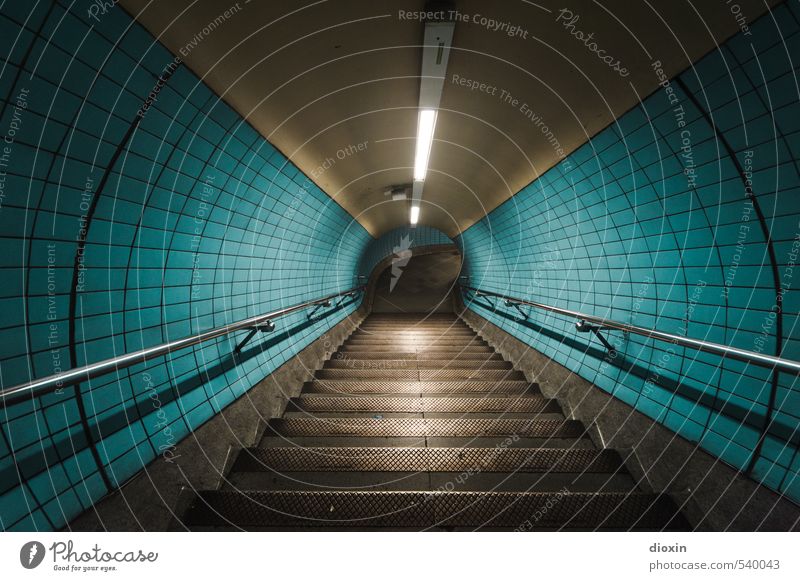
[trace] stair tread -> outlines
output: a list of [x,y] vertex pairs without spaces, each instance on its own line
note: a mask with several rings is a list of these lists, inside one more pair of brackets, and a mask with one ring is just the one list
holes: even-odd
[[363,418],[281,418],[268,421],[268,434],[270,430],[279,436],[327,436],[331,437],[354,436],[408,437],[415,438],[431,436],[438,437],[470,437],[495,436],[580,438],[586,433],[582,422],[570,420],[485,419],[467,419],[385,418],[381,419]]
[[358,336],[349,338],[346,343],[350,345],[357,344],[366,344],[373,345],[388,344],[393,346],[397,346],[406,344],[413,345],[419,344],[428,345],[455,345],[486,344],[483,340],[477,336],[462,337],[454,336],[423,336],[403,337],[392,335],[390,336]]
[[220,490],[201,492],[194,496],[183,520],[187,526],[272,527],[303,528],[357,528],[364,527],[425,529],[439,527],[470,527],[516,529],[557,528],[577,529],[648,530],[684,530],[688,528],[671,499],[665,496],[646,493],[601,492],[597,493],[541,492],[355,491],[242,491]]
[[380,379],[399,379],[425,381],[468,379],[500,380],[507,379],[523,380],[525,375],[515,369],[422,369],[418,370],[410,369],[334,369],[326,368],[316,371],[315,376],[320,379],[344,379],[357,380]]
[[540,396],[517,398],[461,398],[457,397],[445,398],[415,397],[363,397],[359,398],[328,396],[303,395],[290,401],[290,409],[297,409],[312,412],[328,411],[333,412],[358,411],[391,412],[428,412],[451,413],[492,412],[525,412],[534,413],[549,412],[556,413],[561,411],[557,401]]
[[288,403],[283,417],[267,421],[258,445],[240,451],[227,474],[221,490],[190,492],[183,520],[189,528],[268,530],[305,529],[382,529],[621,530],[688,530],[688,524],[669,496],[641,492],[617,451],[596,448],[582,422],[565,418],[557,401],[543,396],[537,386],[459,318],[445,314],[432,317],[413,315],[370,315]]
[[480,338],[474,332],[458,331],[373,331],[369,332],[365,331],[358,331],[349,336],[348,341],[357,339],[372,340],[429,340],[438,338],[459,339],[473,339]]
[[403,360],[407,359],[421,361],[433,361],[468,360],[483,361],[502,360],[501,356],[494,352],[489,352],[483,353],[454,351],[450,352],[430,352],[426,351],[418,352],[414,351],[408,352],[384,351],[338,351],[331,356],[330,361],[354,359],[357,360]]
[[376,345],[368,343],[360,344],[351,344],[345,343],[340,347],[339,352],[350,353],[393,353],[399,350],[405,352],[426,353],[477,353],[482,354],[495,353],[494,349],[487,345],[474,344],[465,346],[449,345],[409,345],[401,346],[389,344]]
[[426,381],[428,382],[390,380],[356,381],[337,379],[316,380],[305,384],[304,393],[366,394],[458,394],[481,393],[514,393],[536,392],[538,388],[537,384],[522,380],[482,381],[467,380],[461,381]]
[[277,447],[273,448],[249,448],[242,451],[236,459],[233,469],[237,471],[382,471],[386,472],[401,471],[459,472],[469,468],[478,466],[482,472],[511,472],[515,471],[536,472],[582,472],[605,473],[618,471],[625,466],[617,452],[610,450],[542,448],[489,448],[351,447],[328,448],[320,447]]
[[407,359],[331,359],[325,363],[323,369],[345,369],[357,371],[364,369],[405,369],[409,370],[420,369],[505,369],[509,370],[513,369],[511,363],[501,360],[476,360],[455,358],[444,360]]
[[562,472],[532,471],[483,472],[469,473],[468,468],[463,472],[389,471],[362,471],[358,472],[330,471],[253,471],[231,472],[223,483],[222,489],[233,490],[320,490],[324,491],[393,490],[420,491],[448,490],[463,491],[548,492],[562,490],[566,487],[571,492],[632,492],[637,490],[637,484],[629,474],[618,472],[599,473],[583,472],[570,473]]

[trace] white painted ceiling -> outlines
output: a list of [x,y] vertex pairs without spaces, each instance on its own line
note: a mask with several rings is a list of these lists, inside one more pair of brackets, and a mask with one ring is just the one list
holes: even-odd
[[[658,79],[651,65],[658,59],[669,76],[675,75],[739,30],[739,23],[724,0],[571,1],[569,10],[580,18],[568,29],[564,2],[512,0],[495,1],[459,0],[455,6],[467,20],[457,22],[424,194],[420,223],[437,227],[452,236],[476,221],[561,160],[554,144],[526,114],[523,104],[545,124],[566,154],[572,151],[658,87]],[[400,11],[421,10],[423,1],[355,0],[302,1],[238,0],[239,9],[202,37],[183,62],[375,236],[408,222],[408,202],[391,200],[385,193],[387,187],[412,181],[423,26],[418,20],[401,18]],[[228,0],[122,0],[122,5],[175,54],[235,3]],[[749,23],[776,1],[736,0]],[[601,60],[592,48],[614,57],[629,73],[623,76]],[[516,37],[489,27],[482,17],[519,28]],[[453,81],[453,75],[487,85],[475,91]],[[577,31],[593,35],[594,47],[576,38]],[[517,103],[503,98],[505,90]]]

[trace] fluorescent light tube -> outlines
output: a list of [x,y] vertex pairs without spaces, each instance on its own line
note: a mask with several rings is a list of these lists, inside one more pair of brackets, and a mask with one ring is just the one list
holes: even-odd
[[414,180],[423,181],[426,176],[436,120],[436,111],[432,109],[424,109],[419,111],[414,172]]
[[420,207],[418,206],[411,206],[410,213],[410,221],[411,225],[416,225],[418,222],[420,211]]

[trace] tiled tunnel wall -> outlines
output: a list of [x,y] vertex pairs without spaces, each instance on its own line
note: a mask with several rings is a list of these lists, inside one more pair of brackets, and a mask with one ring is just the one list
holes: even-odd
[[[0,377],[4,387],[177,338],[352,287],[362,253],[372,237],[348,215],[118,7],[103,14],[99,22],[87,18],[87,2],[5,2],[0,19],[0,51],[11,57],[0,67],[0,93],[2,97],[0,169]],[[305,311],[279,320],[277,332],[255,338],[235,365],[231,352],[246,330],[79,385],[79,400],[73,387],[3,409],[0,436],[0,529],[58,529],[160,454],[167,458],[176,443],[356,308],[352,301],[335,310],[323,310],[310,321]]]
[[454,241],[438,229],[428,226],[418,225],[414,227],[406,226],[397,228],[390,231],[373,240],[367,247],[359,263],[358,273],[363,277],[369,277],[376,266],[384,259],[405,251],[410,251],[413,259],[414,249],[429,246],[454,244]]
[[[66,13],[67,2],[5,3],[0,21],[0,46],[10,57],[1,67],[0,178],[0,381],[3,387],[348,288],[410,235],[413,247],[452,241],[430,228],[398,229],[376,241],[184,67],[118,8],[90,22],[84,6]],[[790,292],[798,249],[800,110],[790,55],[798,55],[798,2],[792,1],[754,24],[752,37],[738,36],[668,85],[677,102],[663,88],[461,236],[472,285],[671,332],[775,354],[779,327],[782,355],[798,360],[796,292]],[[354,309],[353,304],[310,321],[302,313],[279,322],[293,333],[259,338],[235,366],[230,355],[240,333],[81,385],[36,400],[3,408],[0,441],[0,529],[57,529],[175,443]],[[471,307],[521,339],[768,486],[800,500],[798,441],[799,394],[793,377],[779,373],[774,392],[771,374],[763,369],[630,336],[609,333],[622,355],[611,361],[593,338],[574,332],[574,321],[533,311],[525,322],[512,310],[487,308],[480,298]],[[777,287],[783,287],[780,315],[775,307]],[[755,206],[744,197],[749,188],[755,196]]]
[[[460,236],[472,286],[685,336],[799,360],[800,349],[797,324],[800,295],[794,270],[800,247],[800,176],[800,106],[796,74],[800,65],[800,2],[791,1],[754,23],[751,36],[740,34],[662,88]],[[515,310],[477,298],[471,308],[531,346],[767,486],[800,502],[798,442],[800,392],[795,375],[779,373],[774,388],[770,370],[631,335],[606,333],[621,355],[611,360],[593,335],[576,332],[574,320],[532,309],[522,321]]]

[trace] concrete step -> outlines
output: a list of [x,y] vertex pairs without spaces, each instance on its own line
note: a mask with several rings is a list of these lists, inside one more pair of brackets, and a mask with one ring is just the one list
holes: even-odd
[[348,343],[358,341],[370,343],[399,343],[424,342],[429,343],[445,341],[453,341],[464,342],[468,341],[481,340],[475,333],[461,333],[457,334],[437,333],[363,333],[355,332],[347,338]]
[[447,412],[377,412],[373,411],[355,412],[341,412],[325,411],[313,412],[293,410],[285,412],[282,417],[286,419],[307,418],[323,419],[328,418],[362,418],[375,420],[397,418],[440,419],[507,419],[564,420],[565,416],[560,412],[549,412],[529,413],[507,412],[498,413],[490,412],[455,413]]
[[354,345],[346,343],[340,347],[339,351],[347,353],[357,352],[376,353],[386,352],[391,354],[399,352],[408,353],[423,353],[438,354],[443,353],[447,354],[456,353],[479,353],[483,354],[488,353],[495,354],[494,349],[487,345],[455,346],[438,345],[430,346],[406,345],[401,347],[394,345],[378,345],[362,344]]
[[464,325],[428,325],[424,326],[392,325],[362,325],[353,332],[360,333],[470,333],[475,334],[475,331]]
[[421,360],[406,358],[404,359],[332,359],[325,362],[324,369],[349,369],[353,370],[370,369],[477,369],[513,369],[512,363],[501,360],[492,360],[488,361],[458,358],[438,360]]
[[411,326],[405,325],[373,324],[362,324],[359,328],[354,331],[359,332],[366,332],[383,331],[390,332],[399,331],[411,333],[420,332],[439,332],[443,331],[466,332],[474,333],[474,331],[462,323],[454,323],[452,324],[416,325]]
[[489,352],[453,351],[435,351],[430,351],[417,352],[417,360],[422,361],[426,360],[439,361],[455,359],[472,360],[504,360],[500,354],[493,351]]
[[282,447],[278,448],[248,448],[241,451],[234,462],[232,470],[242,472],[363,472],[367,471],[390,472],[470,472],[590,473],[605,474],[625,471],[623,460],[617,452],[610,450],[578,449],[472,448],[419,448],[312,447],[308,448]]
[[421,344],[426,345],[451,345],[484,344],[483,340],[474,336],[455,336],[441,335],[421,336],[417,335],[413,336],[398,336],[380,335],[366,336],[363,335],[359,336],[352,336],[347,339],[347,344],[364,344],[417,345]]
[[220,490],[199,492],[190,498],[182,523],[191,528],[219,528],[257,530],[314,529],[400,529],[421,530],[449,528],[459,529],[550,530],[688,530],[688,525],[668,496],[642,493],[507,492],[387,491],[277,491],[260,490],[244,491]]
[[462,321],[450,321],[432,322],[428,323],[424,322],[419,322],[411,324],[407,323],[375,322],[366,320],[355,330],[391,329],[389,330],[403,329],[409,332],[428,330],[456,330],[471,331],[472,329]]
[[446,339],[470,339],[478,336],[472,331],[432,331],[428,332],[418,331],[376,331],[370,332],[359,330],[350,335],[349,339],[382,340],[386,341],[393,340],[397,341],[410,340],[433,340],[439,338]]
[[304,395],[298,398],[294,398],[288,403],[287,411],[326,412],[413,413],[502,413],[506,412],[535,414],[546,413],[560,413],[561,409],[556,401],[539,396],[508,398],[451,397],[445,398],[421,397],[345,397]]
[[350,337],[360,336],[367,337],[372,337],[381,336],[389,338],[400,337],[432,337],[441,336],[474,337],[478,335],[469,328],[451,328],[429,329],[375,328],[369,329],[361,328],[354,331]]
[[464,438],[477,437],[584,438],[587,432],[581,422],[573,420],[482,419],[440,419],[394,418],[375,419],[371,418],[293,418],[291,419],[273,419],[268,421],[265,436],[271,435],[287,437],[322,436],[331,438],[340,437],[392,437],[397,438],[452,437]]
[[314,488],[404,490],[496,490],[538,491],[559,490],[566,486],[571,492],[586,491],[635,490],[635,483],[625,470],[621,458],[615,452],[586,449],[463,448],[360,448],[356,447],[342,448],[321,447],[309,448],[248,448],[239,454],[225,485],[229,488],[248,489],[294,490]]
[[378,352],[369,350],[357,351],[347,351],[339,350],[331,356],[331,361],[340,360],[397,360],[438,361],[445,362],[454,359],[463,360],[486,361],[499,361],[503,360],[499,354],[492,351],[484,352],[463,352],[456,350],[445,352],[421,352],[411,351],[407,352],[385,351]]
[[307,472],[303,471],[287,472],[231,472],[223,484],[223,489],[234,490],[423,490],[550,492],[566,489],[572,492],[636,492],[636,484],[630,475],[617,473],[605,474],[581,473],[576,474],[555,472],[535,473],[520,472],[496,473],[469,472],[469,468],[463,473],[444,472],[383,472],[377,471],[355,472]]
[[323,447],[336,448],[344,446],[349,447],[431,447],[484,448],[495,449],[499,447],[524,448],[590,449],[596,449],[589,438],[533,437],[503,436],[451,437],[364,436],[342,437],[316,436],[285,436],[269,431],[258,441],[258,447],[265,448],[292,446],[303,447]]
[[368,323],[384,322],[401,323],[412,322],[416,324],[423,322],[433,322],[437,323],[444,322],[461,322],[460,318],[454,314],[450,313],[432,313],[428,314],[406,313],[373,313],[363,322]]
[[484,381],[524,380],[525,376],[521,372],[511,369],[504,370],[482,369],[439,369],[419,370],[397,369],[365,369],[361,370],[345,369],[321,369],[314,374],[316,378],[322,380],[335,380],[366,381],[374,379],[380,380],[435,381],[471,380]]
[[502,395],[539,394],[538,384],[523,380],[483,381],[430,381],[426,382],[394,380],[356,381],[332,379],[319,379],[305,384],[303,390],[303,394],[330,394],[360,396],[365,395],[453,395],[480,394]]

